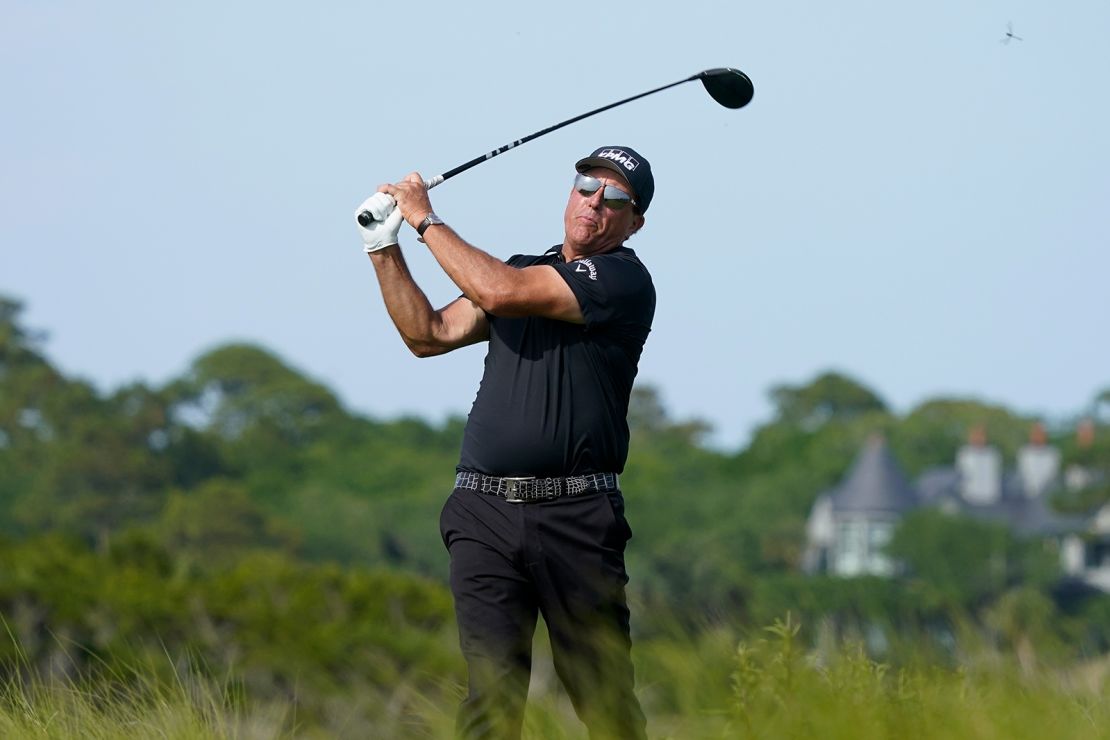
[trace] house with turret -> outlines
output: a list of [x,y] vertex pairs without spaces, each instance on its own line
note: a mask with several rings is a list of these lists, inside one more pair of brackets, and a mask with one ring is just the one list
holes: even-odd
[[1091,515],[1070,515],[1054,512],[1049,503],[1052,494],[1062,487],[1074,489],[1091,483],[1082,470],[1071,468],[1062,472],[1060,451],[1048,444],[1043,427],[1037,424],[1031,432],[1029,442],[1020,449],[1012,467],[1007,468],[999,450],[989,443],[982,428],[974,429],[951,465],[928,469],[911,483],[883,438],[875,435],[866,441],[842,481],[816,498],[807,522],[807,544],[802,567],[808,572],[844,576],[872,575],[897,576],[899,567],[884,551],[899,521],[909,511],[926,506],[1006,526],[1019,535],[1055,541],[1059,550],[1065,575],[1110,593],[1110,504]]
[[826,572],[844,576],[867,575],[894,575],[895,565],[883,552],[903,514],[919,505],[919,499],[881,436],[873,436],[867,441],[841,483],[820,495],[814,505],[807,524],[808,545],[804,565],[810,572]]

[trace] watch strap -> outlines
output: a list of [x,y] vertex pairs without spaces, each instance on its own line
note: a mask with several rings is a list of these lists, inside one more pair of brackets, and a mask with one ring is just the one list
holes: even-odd
[[445,222],[433,212],[430,212],[416,229],[418,236],[422,237],[427,229],[428,228],[433,225],[443,224]]

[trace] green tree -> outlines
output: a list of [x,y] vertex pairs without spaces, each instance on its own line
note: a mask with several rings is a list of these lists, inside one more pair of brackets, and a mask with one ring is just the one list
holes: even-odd
[[906,515],[896,529],[887,549],[888,553],[905,564],[911,577],[921,583],[937,602],[971,612],[992,601],[1012,587],[1023,584],[1042,589],[1059,574],[1056,555],[1045,549],[1040,541],[1023,539],[1001,524],[989,523],[957,515],[950,515],[934,508],[924,508]]
[[21,324],[21,316],[25,308],[22,302],[14,298],[0,294],[0,379],[7,379],[14,371],[28,367],[42,366],[47,364],[42,354],[39,346],[45,338],[45,333],[31,330]]
[[677,422],[671,419],[664,405],[660,391],[656,387],[649,385],[636,385],[633,390],[630,399],[628,415],[628,423],[631,436],[639,447],[664,448],[674,446],[688,448],[701,446],[712,431],[712,426],[703,420],[693,419],[681,422]]
[[988,442],[997,447],[1005,459],[1013,459],[1018,449],[1028,441],[1033,419],[1022,417],[1002,407],[974,400],[958,399],[935,399],[923,403],[914,409],[894,427],[890,435],[892,450],[909,473],[916,474],[931,466],[952,464],[960,447],[967,443],[970,431],[976,428],[983,430]]
[[58,386],[44,410],[43,423],[49,430],[49,441],[36,457],[34,477],[28,481],[13,513],[27,531],[56,528],[75,533],[91,541],[100,540],[129,523],[153,519],[161,508],[165,488],[173,480],[173,467],[166,453],[169,438],[166,411],[157,394],[140,385],[130,386],[105,399],[87,384],[71,382]]
[[0,532],[18,532],[14,510],[26,494],[47,454],[55,431],[49,416],[51,403],[67,382],[46,360],[38,347],[44,335],[27,329],[21,322],[24,305],[13,298],[0,295]]
[[213,567],[232,561],[238,554],[257,548],[276,548],[294,554],[299,544],[299,533],[289,522],[281,521],[252,501],[245,487],[239,482],[213,477],[190,491],[176,491],[170,494],[155,529],[161,541],[181,559]]
[[331,429],[349,420],[335,395],[321,384],[309,380],[268,351],[250,344],[230,344],[205,353],[193,362],[186,376],[167,387],[175,416],[184,423],[204,430],[226,443],[230,460],[242,467],[273,465],[281,461],[294,461],[292,454],[330,433]]
[[49,364],[38,348],[39,335],[20,326],[21,304],[9,299],[0,299],[0,432],[0,527],[11,533],[57,528],[94,540],[101,539],[127,521],[152,517],[161,506],[160,491],[172,476],[164,453],[169,441],[169,421],[166,406],[158,394],[136,383],[104,399],[88,382],[69,380]]
[[1103,409],[1110,410],[1110,388],[1097,394],[1090,404],[1090,413],[1079,421],[1073,433],[1064,435],[1060,442],[1063,466],[1070,479],[1068,486],[1055,494],[1053,502],[1058,509],[1070,512],[1093,513],[1110,502],[1110,426],[1103,420],[1106,416]]
[[860,415],[886,411],[886,404],[878,395],[858,382],[842,374],[834,372],[825,372],[807,384],[798,386],[778,385],[770,389],[770,395],[776,407],[777,418],[781,421],[814,430],[832,419],[844,420]]

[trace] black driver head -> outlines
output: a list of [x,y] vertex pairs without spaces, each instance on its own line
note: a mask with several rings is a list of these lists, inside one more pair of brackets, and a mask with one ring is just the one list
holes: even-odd
[[754,88],[750,79],[741,71],[731,68],[716,68],[701,72],[695,76],[701,80],[705,88],[712,98],[722,106],[732,109],[737,109],[746,105],[752,100],[754,93]]

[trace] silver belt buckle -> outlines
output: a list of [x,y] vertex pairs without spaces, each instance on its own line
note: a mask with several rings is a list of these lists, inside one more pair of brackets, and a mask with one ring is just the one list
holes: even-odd
[[528,477],[502,477],[506,485],[505,501],[512,503],[524,503],[530,499],[520,497],[521,484],[526,481],[536,480],[534,476]]

